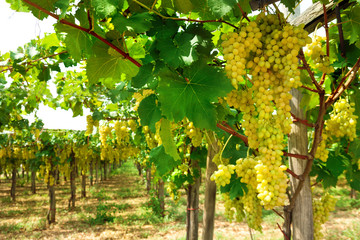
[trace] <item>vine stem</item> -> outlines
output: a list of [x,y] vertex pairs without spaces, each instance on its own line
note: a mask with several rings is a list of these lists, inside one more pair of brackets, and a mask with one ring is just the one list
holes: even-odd
[[341,55],[344,59],[346,56],[345,46],[344,39],[343,30],[342,26],[341,19],[340,9],[338,5],[335,8],[336,15],[338,27],[339,37],[340,45]]
[[233,129],[222,125],[223,124],[217,123],[217,125],[216,126],[221,129],[229,133],[230,134],[239,138],[244,142],[247,147],[248,145],[248,138],[245,136],[240,134]]
[[289,240],[290,240],[289,237],[288,237],[280,226],[278,222],[277,225],[280,230],[283,234],[286,239]]
[[311,88],[304,85],[302,85],[301,88],[303,88],[313,92],[318,93],[318,90],[314,89]]
[[[329,30],[328,23],[327,10],[325,4],[323,4],[324,18],[324,25],[326,37],[326,54],[328,58],[330,55],[330,51],[329,34]],[[324,83],[326,75],[326,73],[323,73],[319,84],[322,85]]]
[[232,28],[238,29],[236,26],[228,22],[221,19],[211,20],[202,20],[187,18],[176,18],[165,16],[149,7],[146,5],[136,0],[132,0],[136,3],[142,7],[146,9],[151,13],[152,12],[157,15],[164,19],[167,19],[177,21],[186,21],[203,23],[210,22],[217,22],[224,23],[228,25],[234,27]]
[[241,12],[243,17],[249,22],[250,22],[250,20],[247,15],[242,8],[240,4],[241,3],[237,3],[237,5],[239,8]]
[[293,119],[294,117],[294,122],[298,122],[305,125],[309,127],[313,127],[316,126],[312,123],[309,123],[307,120],[301,119],[296,116],[292,113],[290,112]]
[[309,158],[308,156],[304,155],[289,153],[284,151],[283,154],[284,152],[284,156],[292,157],[300,159],[308,160]]
[[302,180],[302,176],[300,174],[300,176],[296,174],[291,170],[289,169],[290,168],[286,169],[286,172],[293,176],[295,178],[299,180]]
[[139,67],[143,66],[137,61],[119,48],[113,44],[90,29],[85,28],[70,22],[64,19],[59,20],[59,16],[51,12],[32,2],[28,0],[22,0],[26,3],[34,7],[48,15],[56,19],[61,23],[85,32],[93,36],[101,41],[121,54],[124,58],[128,60],[134,64],[138,67]]
[[318,92],[321,92],[323,90],[321,86],[316,80],[314,74],[314,73],[311,69],[305,58],[304,53],[302,49],[300,49],[300,52],[298,56],[301,61],[303,62],[303,66],[307,71],[310,77]]
[[[42,57],[38,59],[33,60],[22,63],[21,65],[26,66],[31,64],[45,59],[54,57],[58,55],[65,54],[63,53],[67,53],[67,51],[60,51],[62,52],[52,54],[47,56]],[[2,65],[4,66],[0,66],[0,68],[4,68],[7,67],[7,68],[0,71],[0,73],[3,72],[13,69],[13,67],[11,66],[6,66]]]
[[271,210],[274,212],[279,216],[284,219],[284,215],[283,217],[277,210],[273,209]]
[[356,77],[356,73],[359,69],[360,65],[360,56],[357,61],[354,65],[342,79],[338,86],[328,98],[326,101],[326,105],[328,106],[332,104],[342,93],[343,92],[348,88],[351,83]]

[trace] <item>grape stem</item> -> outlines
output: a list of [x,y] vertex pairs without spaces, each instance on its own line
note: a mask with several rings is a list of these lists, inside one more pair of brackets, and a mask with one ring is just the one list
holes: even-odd
[[237,5],[239,8],[242,14],[243,18],[245,18],[249,23],[250,21],[250,20],[247,15],[242,8],[240,4],[241,3],[237,3]]
[[[326,101],[326,106],[330,106],[344,91],[348,88],[352,81],[356,78],[356,74],[360,67],[360,56],[357,61],[354,65],[342,79],[338,86],[335,90],[328,98]],[[347,77],[349,79],[346,81]]]
[[314,74],[314,73],[311,69],[305,58],[304,53],[302,49],[301,48],[298,56],[298,58],[303,62],[303,66],[307,71],[310,77],[318,92],[322,91],[323,90],[321,86],[316,80]]
[[292,118],[295,120],[292,122],[298,122],[305,125],[309,127],[314,127],[316,126],[312,123],[309,123],[308,120],[304,119],[301,119],[296,116],[292,113],[290,111]]
[[[25,62],[19,65],[26,66],[31,65],[36,62],[47,59],[47,58],[51,58],[56,56],[59,55],[66,53],[68,52],[66,51],[60,51],[62,52],[52,54],[47,56],[42,57],[38,59],[33,60]],[[1,70],[0,73],[3,72],[10,70],[10,72],[13,68],[13,66],[8,66],[0,65],[0,68],[5,68],[6,66],[6,69]]]
[[228,22],[221,19],[209,20],[202,20],[186,18],[176,18],[165,16],[149,7],[146,5],[136,0],[133,0],[133,2],[137,3],[137,4],[146,9],[151,13],[152,12],[157,15],[164,19],[168,19],[176,21],[186,21],[203,23],[210,22],[218,22],[226,24],[233,27],[233,28],[238,29],[236,26]]
[[287,167],[286,172],[290,174],[295,178],[299,180],[302,180],[302,176],[300,175],[295,174],[293,171],[288,168]]
[[277,224],[277,225],[280,230],[283,234],[286,239],[289,240],[290,240],[290,239],[282,229],[278,223]]
[[271,210],[274,212],[279,216],[284,219],[284,218],[277,210],[273,209]]
[[330,49],[328,48],[330,48],[329,39],[329,32],[328,23],[327,10],[325,4],[323,4],[324,16],[324,25],[326,36],[326,53],[329,58],[330,53]]
[[344,59],[346,56],[345,46],[344,39],[342,25],[341,20],[340,9],[338,5],[335,8],[336,15],[337,21],[338,30],[339,34],[340,47],[341,53],[341,55]]
[[61,23],[63,24],[85,32],[93,36],[112,48],[119,53],[126,59],[133,63],[134,64],[138,67],[141,67],[142,65],[128,54],[123,51],[118,47],[113,44],[90,29],[85,28],[70,22],[64,19],[60,19],[59,16],[51,12],[32,2],[28,0],[23,0],[23,1],[32,6],[36,8],[46,14],[56,19]]
[[301,86],[301,87],[308,90],[313,92],[318,93],[318,90],[310,88],[304,85]]
[[[248,139],[247,137],[243,135],[238,133],[233,129],[226,123],[227,127],[219,123],[217,123],[217,127],[239,138],[244,142],[247,147],[248,145]],[[224,125],[224,122],[223,123]]]
[[300,159],[308,160],[309,158],[308,156],[297,154],[289,153],[284,151],[284,156],[292,157]]

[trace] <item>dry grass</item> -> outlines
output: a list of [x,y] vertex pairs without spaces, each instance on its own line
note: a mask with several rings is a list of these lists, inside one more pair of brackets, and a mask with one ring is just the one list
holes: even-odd
[[[70,196],[70,187],[68,182],[56,186],[57,209],[56,224],[49,226],[45,220],[48,209],[48,201],[47,190],[44,184],[38,183],[36,195],[31,194],[30,185],[26,182],[23,187],[17,187],[17,200],[14,204],[8,196],[11,183],[2,181],[0,185],[0,239],[125,239],[148,239],[152,240],[159,239],[185,239],[185,218],[186,214],[185,195],[177,205],[166,199],[167,205],[168,215],[164,220],[160,220],[154,216],[149,208],[144,207],[149,198],[141,178],[136,174],[136,170],[129,164],[130,168],[118,175],[113,176],[108,180],[96,185],[87,191],[87,198],[80,198],[80,187],[77,191],[76,208],[71,211],[68,208],[68,200]],[[324,230],[326,239],[359,239],[360,225],[358,221],[360,214],[359,209],[349,209],[339,208],[331,217]],[[218,196],[215,229],[215,239],[251,239],[248,226],[243,223],[229,223],[223,216],[224,209],[222,199]],[[282,225],[282,218],[271,212],[264,212],[266,216],[263,225],[263,233],[251,231],[254,239],[282,239],[282,235],[275,223]],[[113,222],[107,222],[102,225],[96,224],[100,222],[92,223],[90,219],[95,219],[100,207],[106,207],[104,211],[113,217]],[[199,237],[202,232],[202,226],[200,222]],[[203,203],[203,195],[199,201]],[[81,186],[79,181],[76,186]],[[200,209],[204,209],[201,204]]]

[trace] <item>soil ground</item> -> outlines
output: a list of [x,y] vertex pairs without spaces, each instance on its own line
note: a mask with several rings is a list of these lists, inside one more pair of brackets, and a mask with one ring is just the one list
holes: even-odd
[[[46,221],[46,216],[49,208],[47,187],[42,183],[38,183],[36,195],[30,192],[30,183],[26,182],[26,178],[19,178],[16,190],[16,202],[12,202],[9,196],[10,180],[1,179],[0,186],[0,239],[121,239],[125,240],[142,239],[172,239],[176,240],[185,239],[186,204],[185,195],[175,204],[170,198],[166,198],[166,215],[164,220],[157,216],[149,203],[150,196],[145,189],[145,184],[142,177],[138,176],[136,168],[129,163],[118,170],[107,180],[100,182],[92,187],[87,187],[87,198],[80,198],[80,183],[77,179],[77,196],[75,209],[69,210],[68,205],[70,194],[69,182],[61,181],[61,184],[56,186],[56,197],[57,201],[56,224],[48,225]],[[264,211],[264,220],[262,233],[249,230],[245,223],[229,222],[224,217],[224,207],[220,195],[218,195],[215,226],[215,239],[284,239],[277,225],[282,225],[282,218],[270,211]],[[325,239],[360,239],[360,200],[351,200],[348,196],[348,191],[333,191],[341,201],[335,212],[331,214],[329,221],[323,229]],[[202,215],[203,203],[203,188],[200,200],[200,215]],[[199,236],[201,236],[202,224],[200,224]]]

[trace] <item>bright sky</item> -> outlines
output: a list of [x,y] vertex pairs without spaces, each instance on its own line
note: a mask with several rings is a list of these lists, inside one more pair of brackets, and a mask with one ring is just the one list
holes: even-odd
[[[41,21],[36,18],[30,13],[17,12],[10,9],[10,5],[3,0],[0,0],[0,30],[1,34],[0,41],[0,52],[3,54],[9,51],[15,51],[18,46],[22,46],[26,43],[38,36],[43,37],[45,32],[46,33],[54,32],[52,25],[56,22],[54,19],[50,18]],[[86,130],[86,117],[80,117],[72,118],[72,111],[67,111],[60,109],[55,110],[45,106],[41,106],[37,114],[38,117],[43,120],[45,128],[56,129],[73,129]],[[90,114],[87,110],[85,114]],[[30,122],[34,117],[30,117]]]

